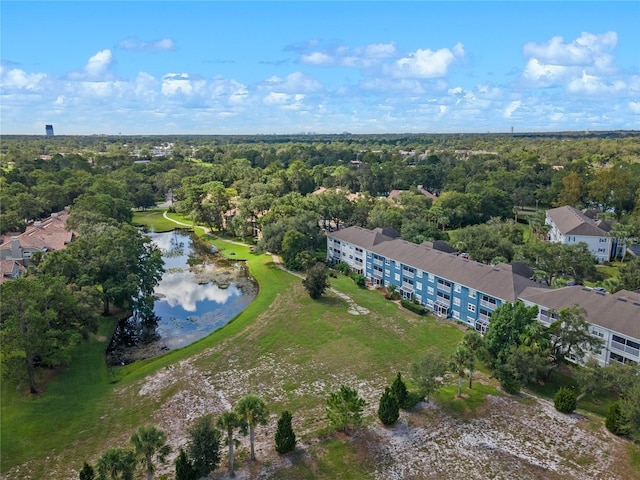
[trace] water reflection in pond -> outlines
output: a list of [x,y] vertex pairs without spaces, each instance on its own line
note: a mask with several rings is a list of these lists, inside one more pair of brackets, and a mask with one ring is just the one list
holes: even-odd
[[199,339],[226,324],[248,305],[258,291],[243,263],[226,260],[215,253],[210,245],[202,242],[190,233],[176,231],[167,233],[149,233],[151,237],[163,253],[165,273],[155,291],[156,298],[154,312],[157,318],[157,325],[153,336],[143,330],[139,323],[132,319],[121,321],[107,352],[107,359],[110,364],[121,364],[157,355],[165,351],[182,347]]

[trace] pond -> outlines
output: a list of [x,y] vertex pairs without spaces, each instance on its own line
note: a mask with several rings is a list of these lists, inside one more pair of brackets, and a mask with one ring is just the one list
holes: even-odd
[[118,325],[107,351],[107,362],[111,365],[123,365],[139,359],[148,358],[192,343],[226,324],[245,308],[257,295],[257,287],[243,262],[227,260],[215,252],[215,247],[203,242],[190,232],[176,230],[172,232],[148,234],[163,254],[165,272],[155,291],[154,318],[145,324],[132,317],[121,321]]

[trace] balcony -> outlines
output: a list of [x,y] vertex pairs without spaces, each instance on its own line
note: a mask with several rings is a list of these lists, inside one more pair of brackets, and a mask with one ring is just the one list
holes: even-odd
[[613,341],[612,339],[611,344],[612,349],[613,349],[638,357],[640,357],[640,349],[639,349],[625,345],[619,342]]
[[480,305],[483,307],[493,310],[496,308],[497,308],[497,303],[494,303],[484,299],[483,298],[480,302]]

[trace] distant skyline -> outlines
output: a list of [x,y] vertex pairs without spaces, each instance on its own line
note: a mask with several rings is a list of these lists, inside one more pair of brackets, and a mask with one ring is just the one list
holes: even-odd
[[640,1],[556,2],[429,2],[299,1],[295,2],[131,1],[1,1],[0,8],[0,134],[45,134],[45,124],[52,124],[57,135],[96,134],[198,134],[397,133],[511,132],[525,132],[640,129]]

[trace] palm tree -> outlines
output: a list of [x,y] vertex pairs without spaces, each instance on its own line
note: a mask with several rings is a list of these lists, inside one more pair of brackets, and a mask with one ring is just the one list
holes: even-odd
[[216,426],[227,433],[227,437],[225,442],[228,446],[229,460],[229,477],[235,477],[234,462],[234,448],[239,446],[240,442],[233,437],[235,429],[245,429],[246,425],[235,411],[226,411],[216,420]]
[[166,444],[167,437],[166,433],[153,426],[148,427],[140,427],[137,432],[133,434],[130,440],[134,447],[136,455],[141,457],[141,461],[146,471],[148,480],[153,480],[153,474],[155,470],[154,459],[154,455],[162,464],[171,450],[170,446]]
[[476,331],[471,331],[465,335],[463,341],[463,345],[468,349],[470,354],[469,359],[468,365],[469,369],[469,388],[472,389],[472,380],[475,367],[475,358],[479,351],[482,347],[483,343],[483,339],[481,335]]
[[465,372],[465,368],[469,362],[470,354],[469,350],[463,345],[459,345],[453,355],[451,359],[451,367],[458,375],[458,397],[462,397],[462,386],[464,378]]
[[254,430],[257,425],[264,425],[267,423],[268,411],[265,402],[259,397],[249,393],[239,400],[235,407],[235,409],[241,419],[245,421],[249,428],[251,454],[250,459],[255,462],[254,444],[255,436]]
[[96,461],[97,480],[133,480],[135,471],[136,462],[134,452],[120,447],[110,448]]

